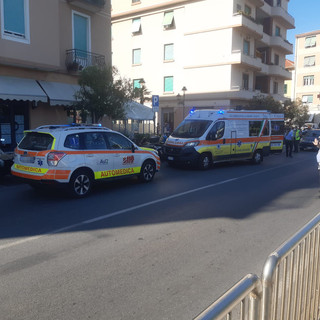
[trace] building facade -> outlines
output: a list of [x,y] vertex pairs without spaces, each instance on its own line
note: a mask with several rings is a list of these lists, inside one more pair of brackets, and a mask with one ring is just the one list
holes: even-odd
[[159,96],[159,124],[163,133],[163,126],[170,126],[170,131],[176,127],[192,108],[232,108],[245,106],[251,98],[260,94],[272,95],[277,100],[284,100],[284,81],[291,78],[291,74],[285,68],[285,54],[293,54],[293,45],[286,40],[287,30],[294,28],[294,19],[288,12],[288,0],[139,0],[112,0],[112,62],[119,70],[122,76],[132,79],[134,86],[138,87],[142,79],[151,94]]
[[295,74],[295,66],[293,61],[286,59],[285,64],[285,69],[289,71],[292,75],[292,79],[288,80],[285,80],[284,85],[284,94],[285,98],[289,99],[292,101],[296,100],[295,99],[295,86],[292,84],[294,84]]
[[5,148],[9,150],[14,148],[21,138],[24,130],[47,124],[61,124],[73,121],[72,106],[75,101],[74,94],[78,88],[78,81],[79,71],[90,65],[111,63],[111,27],[110,0],[0,0],[0,138],[5,139]]
[[295,55],[295,98],[303,100],[301,101],[308,105],[310,116],[309,122],[315,122],[318,126],[320,122],[320,30],[297,35],[296,34]]

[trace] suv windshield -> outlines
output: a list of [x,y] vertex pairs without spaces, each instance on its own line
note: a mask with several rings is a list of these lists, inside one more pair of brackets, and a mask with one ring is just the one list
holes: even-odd
[[173,132],[171,135],[172,137],[183,138],[197,138],[202,136],[205,132],[212,122],[211,120],[184,120]]
[[52,146],[53,140],[54,140],[52,136],[48,134],[44,133],[32,132],[27,132],[26,134],[19,144],[19,148],[22,149],[30,150],[35,151],[39,151],[50,150]]

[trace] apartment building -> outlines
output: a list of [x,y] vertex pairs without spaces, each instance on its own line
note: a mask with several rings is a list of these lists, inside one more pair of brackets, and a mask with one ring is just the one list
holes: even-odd
[[12,150],[21,138],[24,130],[46,124],[66,123],[73,121],[72,106],[75,102],[74,93],[79,89],[78,82],[79,71],[90,65],[111,64],[111,27],[110,0],[0,0],[0,128],[0,138],[5,139],[6,149]]
[[289,99],[293,101],[295,100],[295,90],[294,81],[293,81],[295,78],[295,65],[293,61],[286,59],[285,64],[285,69],[287,70],[292,74],[292,78],[284,81],[284,94],[285,98]]
[[162,131],[165,124],[170,126],[170,130],[176,127],[192,108],[233,108],[245,106],[251,98],[260,94],[272,95],[277,100],[284,100],[284,81],[291,78],[290,72],[285,69],[285,55],[293,53],[293,45],[286,40],[287,30],[294,28],[294,19],[288,12],[288,0],[139,0],[112,0],[112,62],[119,70],[122,76],[132,79],[134,86],[139,88],[142,79],[145,86],[150,90],[152,95],[159,96],[159,121]]
[[318,125],[320,121],[320,30],[297,35],[296,34],[295,57],[295,99],[300,98],[302,102],[308,105],[310,116],[309,122],[316,122]]

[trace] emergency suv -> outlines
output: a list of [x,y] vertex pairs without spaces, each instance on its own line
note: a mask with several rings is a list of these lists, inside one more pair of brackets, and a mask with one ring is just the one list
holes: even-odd
[[284,119],[282,114],[277,115],[264,110],[251,111],[247,110],[191,110],[188,115],[169,137],[166,141],[164,149],[165,156],[169,164],[189,164],[197,166],[204,170],[209,168],[212,164],[223,161],[250,160],[257,164],[263,161],[264,156],[270,155],[271,147],[275,150],[282,150],[283,142],[283,135],[282,131],[283,127]]
[[65,185],[74,197],[84,197],[90,192],[94,183],[98,181],[122,178],[135,175],[143,182],[149,182],[153,180],[155,174],[160,168],[160,159],[156,150],[139,147],[129,139],[120,133],[103,127],[92,125],[49,125],[39,127],[35,130],[25,131],[23,138],[15,150],[14,163],[11,168],[12,175],[22,179],[32,186],[37,187],[44,184],[49,185]]

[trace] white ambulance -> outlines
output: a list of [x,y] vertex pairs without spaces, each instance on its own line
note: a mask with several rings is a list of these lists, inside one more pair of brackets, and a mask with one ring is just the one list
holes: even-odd
[[271,140],[274,139],[275,145],[281,141],[281,135],[275,135],[271,138],[271,121],[283,121],[283,115],[276,116],[267,111],[231,110],[191,110],[188,115],[169,137],[166,142],[164,148],[165,156],[169,164],[188,164],[195,165],[203,170],[208,169],[212,164],[223,161],[250,160],[257,164],[263,161],[263,157],[269,155]]

